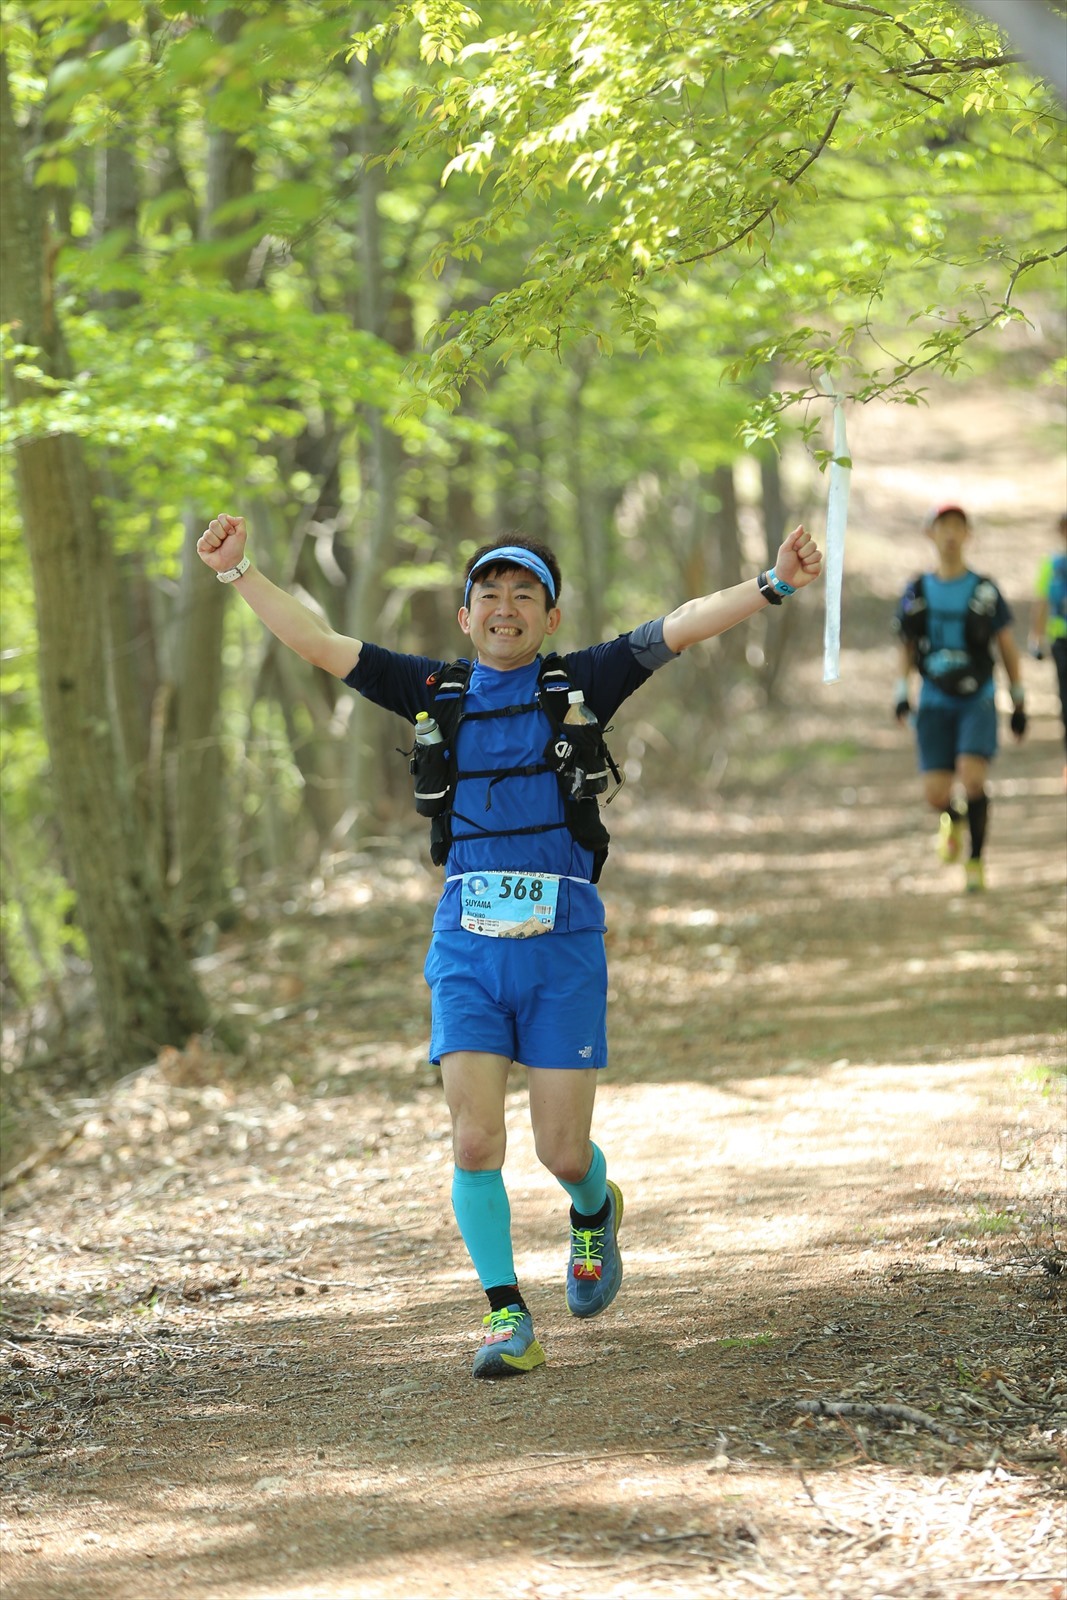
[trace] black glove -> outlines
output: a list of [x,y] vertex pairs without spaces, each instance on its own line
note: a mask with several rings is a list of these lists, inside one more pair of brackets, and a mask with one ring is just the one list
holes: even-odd
[[906,699],[900,699],[895,706],[895,716],[898,723],[905,723],[909,718],[911,714],[911,707],[910,702]]
[[1028,720],[1026,712],[1022,705],[1018,705],[1013,708],[1010,720],[1011,733],[1020,740],[1027,730]]

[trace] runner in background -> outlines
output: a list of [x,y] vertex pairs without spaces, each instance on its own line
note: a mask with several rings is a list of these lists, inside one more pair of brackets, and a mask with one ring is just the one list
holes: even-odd
[[901,599],[894,624],[901,641],[900,674],[895,695],[895,715],[900,723],[911,721],[910,675],[917,670],[922,682],[914,726],[925,801],[939,814],[938,854],[944,863],[959,862],[969,841],[964,877],[967,893],[985,890],[984,850],[990,805],[987,789],[989,769],[998,747],[994,675],[995,658],[998,654],[1008,678],[1012,702],[1011,731],[1017,741],[1023,737],[1027,724],[1018,650],[1011,629],[1011,613],[995,582],[969,568],[965,556],[971,530],[966,512],[957,505],[942,505],[930,514],[925,528],[937,554],[934,570],[911,581]]
[[1046,640],[1055,665],[1065,742],[1064,788],[1067,792],[1067,512],[1060,516],[1058,526],[1060,549],[1045,556],[1039,567],[1035,587],[1035,600],[1031,620],[1030,650],[1036,660],[1043,659]]

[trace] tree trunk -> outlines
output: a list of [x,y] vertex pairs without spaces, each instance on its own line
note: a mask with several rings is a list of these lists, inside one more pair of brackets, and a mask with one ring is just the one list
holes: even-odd
[[[160,805],[162,796],[153,787],[149,765],[152,713],[159,675],[155,631],[151,624],[151,588],[140,553],[122,556],[110,552],[108,574],[111,672],[115,696],[122,763],[132,776],[140,822],[148,836],[158,870],[165,871]],[[138,220],[140,200],[140,170],[133,154],[138,130],[132,120],[124,118],[111,139],[97,148],[93,217],[95,241],[117,234],[124,238],[123,256],[135,256],[138,246]],[[106,321],[114,323],[116,315],[137,303],[139,295],[132,290],[113,290],[93,298]],[[129,486],[115,480],[105,467],[94,486],[108,503],[118,504],[129,497]],[[112,50],[128,42],[131,33],[126,22],[112,23],[94,39],[94,48]]]
[[[125,236],[123,253],[128,254],[136,250],[140,196],[139,170],[134,155],[135,128],[125,118],[113,135],[96,147],[94,234],[97,241],[119,229]],[[120,20],[103,29],[94,42],[94,47],[105,51],[118,48],[130,39],[129,26]],[[102,308],[122,310],[136,303],[138,297],[135,291],[116,289],[100,296],[98,302]]]
[[[73,435],[52,435],[20,442],[15,451],[18,491],[34,582],[39,640],[40,693],[60,826],[78,897],[78,915],[89,945],[96,997],[111,1063],[121,1066],[148,1058],[164,1044],[181,1045],[209,1024],[209,1006],[163,912],[161,888],[137,825],[130,776],[120,758],[113,726],[114,694],[109,668],[108,585],[109,553],[95,511],[82,443]],[[21,160],[4,55],[0,57],[0,321],[16,324],[19,340],[37,349],[39,366],[51,376],[67,376],[70,367],[46,276],[45,223]],[[8,362],[3,376],[10,401],[15,404],[34,392]]]
[[[710,518],[715,539],[718,571],[717,587],[721,589],[733,587],[744,580],[736,489],[732,463],[716,467],[711,476],[711,489],[716,505]],[[745,629],[735,628],[720,636],[719,643],[724,659],[734,667],[745,658],[746,641]]]
[[503,535],[511,531],[521,531],[531,538],[551,543],[552,530],[549,515],[549,471],[547,457],[550,426],[540,401],[535,397],[530,403],[526,427],[517,438],[521,460],[512,468],[510,489],[498,495],[496,532]]
[[[772,565],[786,530],[787,511],[784,500],[778,454],[769,449],[759,457],[763,518],[768,567]],[[776,611],[776,625],[767,629],[761,681],[768,703],[774,700],[777,683],[789,649],[796,613],[787,606]]]
[[[369,491],[370,515],[362,519],[361,536],[354,540],[355,567],[349,586],[345,632],[361,640],[368,636],[381,609],[381,575],[385,554],[396,528],[401,457],[398,438],[386,427],[382,413],[373,409],[366,414],[368,440],[363,459],[364,484]],[[381,338],[386,333],[385,276],[381,239],[380,198],[385,181],[385,166],[369,160],[386,146],[375,91],[377,65],[373,55],[364,63],[352,63],[363,111],[360,145],[364,160],[360,182],[360,320],[363,328]],[[356,830],[373,809],[375,788],[375,743],[368,721],[369,708],[361,696],[357,696],[349,726],[348,795]]]
[[[223,765],[219,740],[223,634],[228,594],[227,587],[212,580],[196,553],[195,545],[209,517],[226,507],[191,509],[185,516],[175,670],[176,742],[176,859],[169,870],[180,924],[189,931],[220,913],[228,897],[226,881],[233,864],[226,859],[227,807],[223,802]],[[252,193],[255,156],[239,142],[240,134],[228,129],[210,128],[208,139],[207,185],[201,231],[203,239],[222,238],[227,230],[214,220],[217,210],[229,201]],[[235,39],[245,20],[239,10],[225,11],[214,29],[222,45]],[[250,257],[246,250],[228,262],[227,275],[234,288],[241,283]]]
[[568,473],[575,504],[575,521],[582,576],[582,637],[590,642],[599,642],[604,635],[608,576],[608,553],[607,526],[602,504],[589,488],[585,471],[586,453],[584,390],[586,371],[584,365],[574,370],[567,398],[568,437],[566,447],[569,462]]
[[767,565],[772,565],[786,531],[786,512],[778,454],[769,448],[761,454],[759,461],[762,509]]

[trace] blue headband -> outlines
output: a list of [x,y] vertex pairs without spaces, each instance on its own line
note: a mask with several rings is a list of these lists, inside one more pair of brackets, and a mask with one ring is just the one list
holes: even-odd
[[464,595],[464,606],[468,607],[471,587],[479,571],[491,564],[515,566],[531,572],[543,584],[552,602],[556,599],[555,583],[547,566],[541,558],[525,548],[514,546],[503,546],[492,550],[479,560],[467,579]]

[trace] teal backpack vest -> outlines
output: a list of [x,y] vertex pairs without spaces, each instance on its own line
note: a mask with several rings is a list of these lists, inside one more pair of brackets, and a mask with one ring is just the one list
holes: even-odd
[[971,695],[991,677],[994,665],[990,647],[994,637],[994,619],[999,592],[989,578],[974,574],[975,581],[963,619],[964,645],[968,658],[967,664],[947,674],[935,674],[928,670],[928,659],[932,650],[929,628],[928,604],[921,575],[910,584],[904,594],[900,615],[895,622],[896,630],[915,647],[916,665],[921,675],[946,693],[962,696]]

